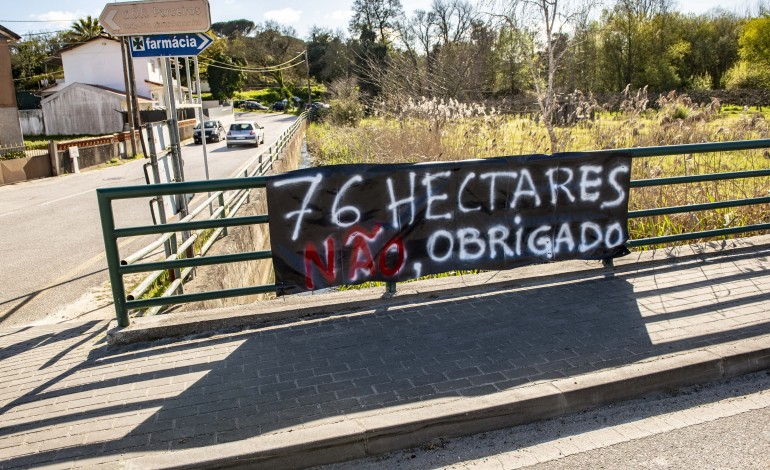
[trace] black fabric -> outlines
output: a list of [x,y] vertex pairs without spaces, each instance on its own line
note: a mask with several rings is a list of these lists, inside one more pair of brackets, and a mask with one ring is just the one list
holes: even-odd
[[267,186],[270,234],[276,278],[280,295],[341,285],[375,281],[404,281],[429,274],[472,269],[495,270],[546,261],[574,259],[605,259],[626,254],[628,203],[631,162],[629,155],[618,153],[570,153],[508,157],[426,164],[342,165],[304,169],[270,177]]

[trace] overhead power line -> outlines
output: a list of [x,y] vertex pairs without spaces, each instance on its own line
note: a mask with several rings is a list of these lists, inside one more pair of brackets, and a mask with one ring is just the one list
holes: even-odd
[[304,62],[295,63],[286,67],[282,67],[291,63],[300,57],[306,52],[302,51],[296,56],[283,63],[270,66],[262,67],[237,67],[236,64],[230,64],[219,61],[212,59],[200,59],[206,61],[207,63],[220,65],[224,67],[234,67],[245,71],[256,72],[266,72],[282,70],[294,67]]
[[39,23],[62,22],[74,22],[78,20],[73,19],[45,20],[8,20],[0,19],[0,23]]
[[210,67],[252,73],[267,73],[280,71],[290,69],[300,65],[304,65],[304,61],[283,67],[271,68],[258,68],[240,67],[235,64],[224,64],[220,62],[213,62],[205,59],[201,59],[200,62],[205,64]]
[[250,73],[267,73],[290,69],[301,65],[305,64],[304,59],[298,62],[294,62],[306,52],[302,51],[298,55],[287,61],[273,66],[265,67],[240,67],[235,64],[230,64],[210,59],[200,59],[201,62],[211,67],[229,70],[240,71]]

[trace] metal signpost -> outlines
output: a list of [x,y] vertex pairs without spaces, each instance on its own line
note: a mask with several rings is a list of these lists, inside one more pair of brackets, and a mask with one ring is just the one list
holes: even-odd
[[207,0],[148,0],[144,1],[112,3],[106,5],[99,18],[99,22],[106,31],[114,36],[138,36],[142,35],[204,32],[210,29],[211,23],[210,7]]
[[[211,28],[211,15],[208,0],[146,0],[130,2],[108,3],[98,19],[106,32],[119,37],[132,36],[128,39],[131,58],[148,57],[164,57],[165,65],[161,69],[166,87],[165,96],[169,128],[172,163],[174,170],[174,181],[183,182],[184,178],[176,103],[170,58],[196,56],[212,44],[215,40],[204,33]],[[186,195],[179,195],[177,202],[177,210],[181,219],[188,215]],[[204,160],[206,160],[205,135],[201,102],[198,114],[204,146]],[[177,65],[177,80],[181,79]],[[183,231],[183,239],[190,235]],[[208,176],[207,161],[205,161]]]

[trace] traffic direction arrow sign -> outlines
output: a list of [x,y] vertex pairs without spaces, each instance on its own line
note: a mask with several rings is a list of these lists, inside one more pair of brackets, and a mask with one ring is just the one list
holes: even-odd
[[133,36],[157,34],[171,34],[206,32],[211,27],[210,10],[208,0],[146,0],[130,2],[110,3],[106,5],[99,18],[99,22],[106,31],[114,36]]
[[214,42],[212,38],[206,34],[202,33],[198,33],[192,34],[189,33],[185,34],[165,34],[157,35],[135,36],[130,38],[130,46],[131,56],[135,58],[140,57],[173,57],[196,56],[208,47]]

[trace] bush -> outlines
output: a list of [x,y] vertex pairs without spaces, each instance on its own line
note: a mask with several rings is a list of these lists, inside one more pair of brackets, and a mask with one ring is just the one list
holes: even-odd
[[333,124],[338,125],[356,127],[364,116],[363,108],[358,101],[337,99],[331,101],[331,108],[329,114],[329,118]]
[[758,89],[770,87],[770,76],[764,67],[750,64],[744,61],[741,61],[727,71],[725,81],[726,88],[729,90],[740,89]]
[[356,127],[364,116],[364,112],[363,107],[360,102],[360,92],[354,79],[345,78],[336,80],[329,87],[330,93],[333,98],[330,103],[332,107],[329,118],[333,124]]
[[25,158],[27,154],[23,150],[19,150],[5,151],[0,150],[0,160],[9,160]]

